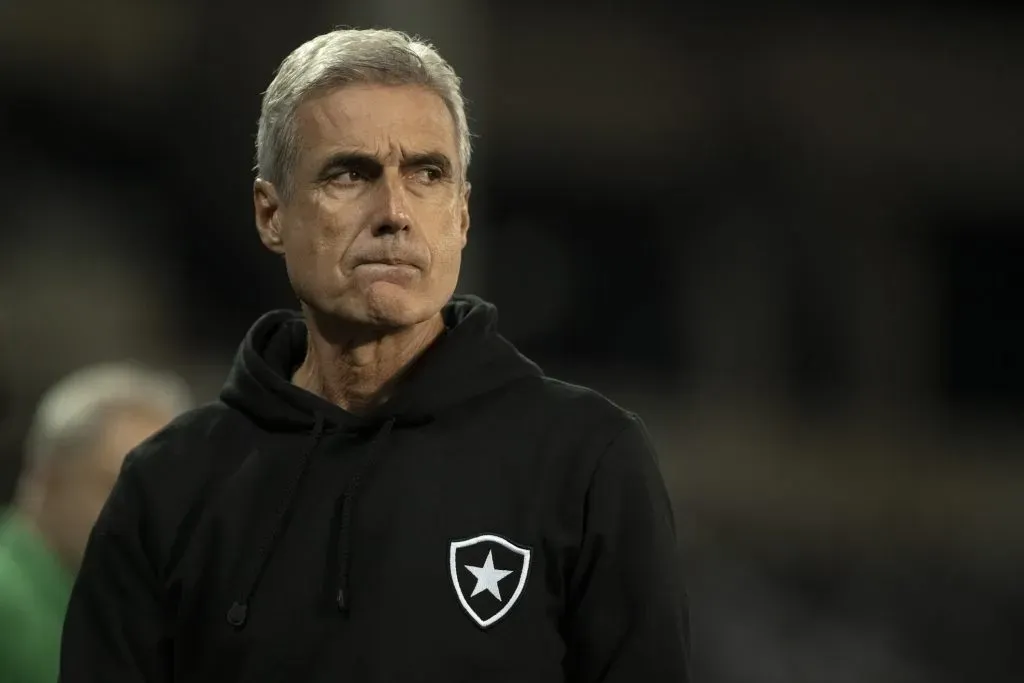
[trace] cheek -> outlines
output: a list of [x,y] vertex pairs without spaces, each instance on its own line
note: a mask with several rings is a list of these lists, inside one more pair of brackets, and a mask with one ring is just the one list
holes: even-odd
[[439,296],[446,300],[451,296],[457,286],[461,270],[461,260],[464,241],[460,231],[456,230],[448,231],[436,242],[429,282],[432,293]]
[[441,263],[450,263],[459,262],[464,244],[463,236],[457,231],[452,231],[445,234],[438,242],[436,249],[436,255]]
[[331,253],[337,246],[341,239],[343,231],[336,216],[321,206],[316,206],[310,211],[296,220],[288,234],[291,238],[289,246],[298,258],[309,259],[321,258]]
[[350,232],[343,221],[335,214],[322,207],[318,207],[305,215],[295,218],[286,233],[285,246],[285,259],[290,279],[294,282],[314,282],[333,277],[350,240]]
[[460,263],[462,251],[466,243],[466,235],[461,228],[461,212],[456,206],[446,211],[441,221],[444,228],[438,231],[438,237],[435,241],[434,248],[435,265],[441,266]]

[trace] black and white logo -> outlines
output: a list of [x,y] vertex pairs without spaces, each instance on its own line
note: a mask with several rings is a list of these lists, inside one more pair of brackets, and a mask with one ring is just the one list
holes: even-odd
[[504,617],[522,595],[530,568],[531,550],[517,545],[497,535],[487,534],[450,543],[449,559],[451,580],[458,599],[466,613],[482,628],[488,628]]

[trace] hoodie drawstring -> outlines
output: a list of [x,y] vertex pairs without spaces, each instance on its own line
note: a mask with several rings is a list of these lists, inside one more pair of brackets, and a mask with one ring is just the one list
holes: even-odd
[[348,585],[351,551],[351,526],[352,516],[362,479],[368,468],[373,462],[377,452],[387,440],[396,422],[396,418],[390,417],[383,423],[372,439],[369,452],[352,476],[341,498],[341,517],[338,546],[338,574],[335,589],[335,601],[340,612],[347,612],[350,604]]
[[324,426],[324,415],[317,413],[314,427],[311,433],[309,444],[303,452],[300,465],[285,492],[278,508],[266,542],[260,547],[250,576],[245,584],[246,588],[240,599],[235,601],[228,610],[226,617],[229,624],[238,629],[243,628],[247,620],[248,608],[271,557],[276,542],[287,526],[294,501],[310,464],[314,452],[323,432]]

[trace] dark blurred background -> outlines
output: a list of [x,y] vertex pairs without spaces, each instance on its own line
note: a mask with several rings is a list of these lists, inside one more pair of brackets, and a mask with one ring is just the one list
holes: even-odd
[[464,78],[477,147],[472,169],[474,218],[462,287],[497,302],[505,334],[553,374],[593,386],[644,415],[659,445],[687,551],[697,680],[707,683],[931,683],[1024,681],[1024,315],[1024,7],[984,2],[688,2],[389,0],[273,3],[265,0],[0,0],[0,427],[0,500],[8,499],[19,465],[20,443],[35,401],[49,383],[83,363],[129,356],[184,372],[202,398],[213,398],[239,340],[260,312],[293,304],[282,266],[258,244],[251,209],[253,146],[260,96],[280,59],[304,40],[338,25],[390,26],[433,40]]

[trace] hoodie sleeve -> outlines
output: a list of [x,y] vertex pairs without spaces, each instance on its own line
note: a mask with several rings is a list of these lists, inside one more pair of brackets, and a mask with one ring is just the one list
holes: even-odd
[[164,626],[159,585],[156,572],[144,550],[142,529],[143,509],[141,493],[130,456],[92,532],[72,592],[63,629],[59,679],[61,683],[161,683],[171,680],[172,671],[169,641]]
[[597,465],[587,494],[582,546],[568,586],[567,645],[566,671],[568,683],[687,683],[689,679],[689,645],[688,616],[670,501],[647,433],[640,419],[632,415],[629,425],[614,438]]

